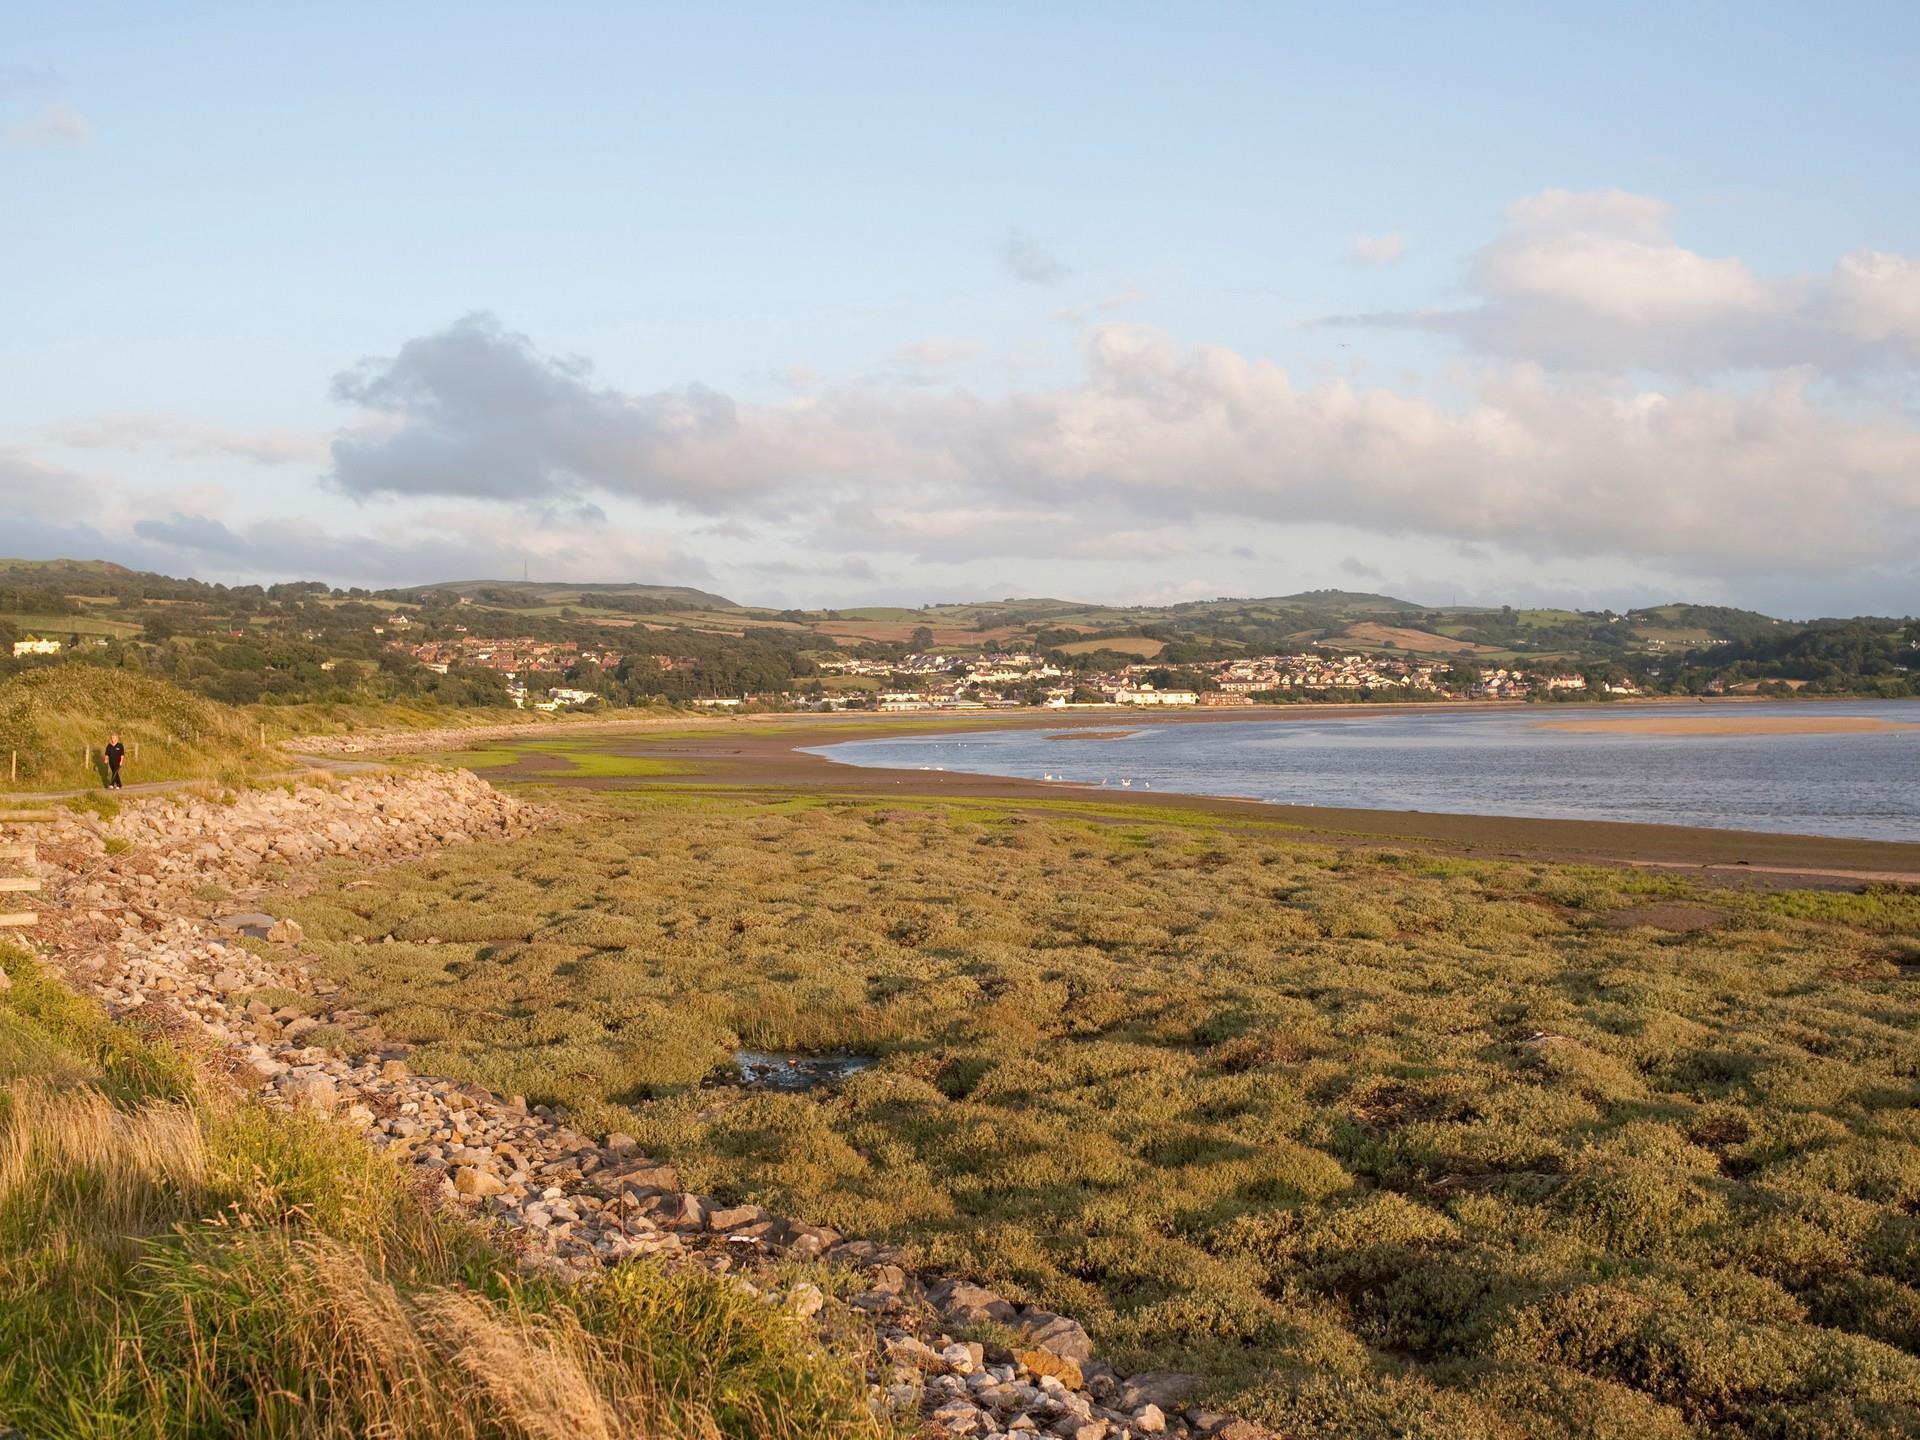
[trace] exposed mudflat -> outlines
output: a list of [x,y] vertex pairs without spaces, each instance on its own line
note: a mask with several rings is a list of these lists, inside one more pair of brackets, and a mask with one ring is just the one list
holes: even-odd
[[1871,717],[1809,714],[1804,716],[1659,714],[1655,715],[1589,717],[1541,722],[1540,729],[1569,733],[1674,736],[1718,736],[1814,734],[1861,734],[1920,729],[1920,725]]
[[[839,716],[770,726],[720,726],[690,734],[599,734],[581,741],[597,753],[680,761],[695,773],[677,776],[589,777],[539,776],[535,783],[617,790],[660,786],[804,791],[886,797],[1031,801],[1049,806],[1081,801],[1114,822],[1151,822],[1156,815],[1205,814],[1230,817],[1341,845],[1404,844],[1463,856],[1639,866],[1702,873],[1709,879],[1743,886],[1853,888],[1864,883],[1920,884],[1920,843],[1739,831],[1686,826],[1275,804],[1197,795],[1112,790],[948,771],[895,770],[840,765],[803,749],[882,732],[897,724],[892,718]],[[1109,716],[1023,716],[1029,727],[1096,729]],[[1148,725],[1194,723],[1199,716],[1144,719],[1129,735]],[[512,781],[523,776],[508,768],[485,771],[489,778]],[[1302,718],[1320,707],[1298,707]]]

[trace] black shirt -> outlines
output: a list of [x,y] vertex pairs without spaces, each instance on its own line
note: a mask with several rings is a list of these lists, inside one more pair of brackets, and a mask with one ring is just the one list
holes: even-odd
[[119,769],[125,753],[125,745],[116,742],[106,746],[104,750],[105,757],[111,768],[115,770]]

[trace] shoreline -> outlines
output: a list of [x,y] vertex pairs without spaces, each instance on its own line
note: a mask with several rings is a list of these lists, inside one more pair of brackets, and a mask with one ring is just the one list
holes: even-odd
[[[1660,711],[1779,704],[1899,703],[1858,696],[1714,697],[1621,697],[1605,701],[1536,702],[1520,700],[1322,701],[1181,709],[1112,705],[1052,709],[1028,706],[980,710],[876,711],[717,713],[634,711],[413,729],[325,733],[289,737],[276,743],[292,755],[409,754],[466,747],[475,742],[551,740],[575,735],[686,729],[721,733],[738,727],[863,726],[882,731],[887,728],[1070,728],[1092,724],[1133,728],[1163,723],[1213,723],[1338,715],[1467,712],[1537,712],[1546,724],[1547,717],[1582,712]],[[1911,702],[1920,715],[1920,700]]]
[[[956,772],[855,766],[809,752],[808,748],[856,738],[848,731],[958,733],[949,715],[941,725],[889,726],[888,717],[830,716],[770,727],[718,726],[706,733],[633,734],[628,743],[604,736],[593,747],[601,753],[677,766],[682,772],[621,777],[565,775],[566,758],[536,752],[484,773],[494,780],[600,790],[756,789],[778,793],[1081,805],[1123,811],[1151,824],[1154,813],[1207,815],[1337,844],[1402,843],[1472,858],[1597,864],[1696,873],[1719,881],[1828,888],[1866,884],[1920,885],[1920,843],[1613,821],[1299,805],[1166,791],[1138,791]],[[1054,729],[1113,725],[1110,714],[1084,713],[1068,717],[1031,715],[990,728]],[[1288,712],[1306,719],[1334,707],[1288,706],[1250,715],[1240,708],[1219,714],[1217,720],[1276,719]],[[1216,723],[1216,716],[1142,717],[1135,730],[1157,723]],[[1380,706],[1338,706],[1337,714]]]

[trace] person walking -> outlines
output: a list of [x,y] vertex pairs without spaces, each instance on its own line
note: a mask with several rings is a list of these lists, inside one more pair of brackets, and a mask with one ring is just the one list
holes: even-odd
[[109,740],[103,752],[109,768],[108,788],[122,788],[121,767],[125,754],[125,748],[117,732],[110,735]]

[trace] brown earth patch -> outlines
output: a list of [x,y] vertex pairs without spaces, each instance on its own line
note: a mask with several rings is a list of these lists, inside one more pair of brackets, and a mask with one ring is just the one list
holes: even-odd
[[1393,644],[1398,649],[1432,653],[1488,652],[1488,647],[1464,640],[1414,628],[1384,625],[1376,622],[1361,622],[1350,625],[1338,638],[1371,645]]

